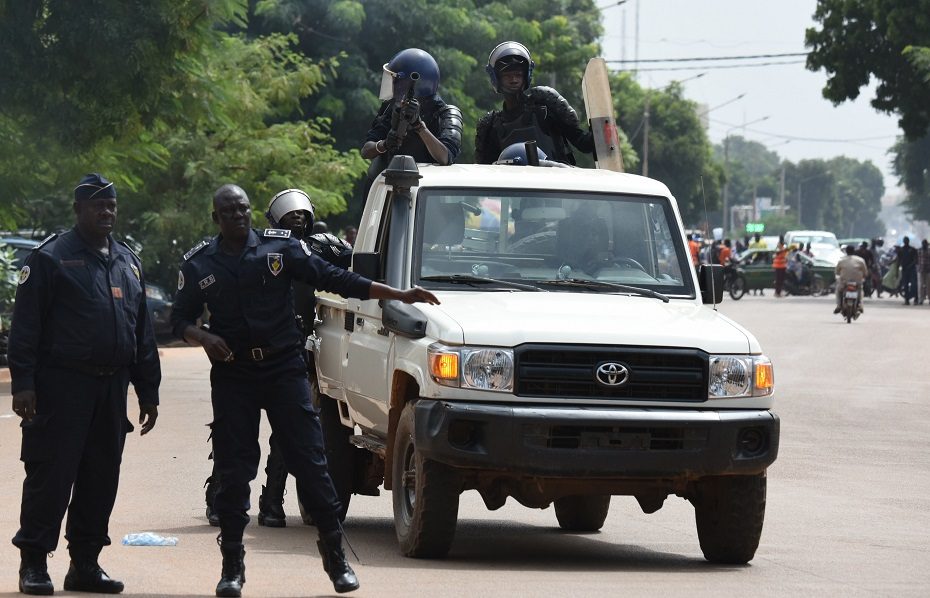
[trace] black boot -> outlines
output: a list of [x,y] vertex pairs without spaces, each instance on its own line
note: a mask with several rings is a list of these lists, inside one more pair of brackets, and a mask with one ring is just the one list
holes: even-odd
[[21,549],[21,564],[19,570],[19,591],[24,594],[37,595],[52,595],[55,590],[47,571],[46,554],[40,551]]
[[221,578],[214,593],[219,597],[240,597],[243,585],[245,581],[244,547],[242,543],[232,543],[222,542],[220,546],[222,557],[222,569]]
[[219,483],[218,476],[211,475],[207,479],[205,483],[206,490],[205,494],[206,510],[206,517],[210,525],[214,527],[220,527],[220,519],[214,508],[214,504],[217,493],[219,489]]
[[286,527],[286,516],[283,507],[283,495],[274,495],[268,487],[262,485],[262,493],[259,498],[259,502],[258,525],[276,528]]
[[344,593],[356,590],[360,585],[356,576],[346,559],[342,546],[342,533],[338,530],[330,532],[320,533],[320,539],[317,543],[322,559],[324,569],[329,576],[337,593]]
[[64,590],[71,591],[88,592],[110,594],[117,594],[122,592],[125,584],[109,577],[98,564],[98,556],[102,547],[68,547],[71,555],[71,563],[64,580]]

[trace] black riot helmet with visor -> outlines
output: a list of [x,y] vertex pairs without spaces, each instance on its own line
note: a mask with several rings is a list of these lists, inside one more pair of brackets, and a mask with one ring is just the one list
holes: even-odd
[[524,77],[523,90],[529,89],[535,64],[528,50],[523,44],[513,41],[508,41],[500,44],[491,51],[485,69],[490,79],[492,86],[497,93],[502,93],[500,75],[503,71],[518,67],[523,71]]
[[408,48],[397,53],[389,62],[384,64],[382,68],[382,80],[379,96],[381,100],[401,99],[407,91],[411,84],[416,81],[415,97],[421,99],[430,98],[437,94],[440,78],[440,73],[438,65],[433,57],[423,50],[416,48]]

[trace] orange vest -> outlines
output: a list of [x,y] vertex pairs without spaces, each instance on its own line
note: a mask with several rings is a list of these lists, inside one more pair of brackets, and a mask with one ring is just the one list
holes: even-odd
[[774,269],[787,269],[787,248],[783,244],[779,244],[779,245],[774,254],[772,264]]
[[699,259],[700,243],[694,240],[689,240],[688,243],[692,261],[694,265],[699,265]]

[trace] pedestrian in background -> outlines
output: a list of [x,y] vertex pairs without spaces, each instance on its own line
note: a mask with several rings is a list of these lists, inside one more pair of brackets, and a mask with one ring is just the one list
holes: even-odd
[[[179,274],[178,293],[170,316],[176,336],[203,347],[212,364],[210,376],[214,420],[213,439],[215,467],[222,480],[214,504],[222,528],[219,538],[223,564],[216,596],[240,596],[245,577],[243,534],[248,521],[250,483],[256,476],[260,458],[258,438],[261,409],[265,410],[288,471],[296,477],[298,498],[315,523],[319,534],[318,546],[325,569],[338,593],[356,590],[360,585],[342,550],[343,536],[339,519],[340,505],[327,466],[318,414],[313,405],[301,332],[295,323],[292,283],[296,280],[306,282],[315,288],[364,299],[394,299],[409,303],[420,302],[439,303],[431,292],[415,287],[402,291],[367,279],[327,263],[308,248],[306,241],[296,241],[289,230],[267,229],[262,233],[251,228],[251,204],[245,192],[234,184],[221,185],[214,196],[212,217],[221,233],[209,242],[203,242],[186,254]],[[210,315],[210,331],[195,326],[206,305]]]
[[782,297],[783,290],[787,267],[787,248],[784,241],[784,236],[780,235],[773,257],[773,262],[775,293],[775,297]]
[[67,232],[49,237],[29,255],[20,273],[9,343],[9,356],[14,412],[22,418],[22,460],[25,466],[20,525],[12,543],[20,549],[19,590],[27,594],[51,595],[55,589],[47,571],[46,555],[56,549],[65,511],[68,515],[65,536],[72,561],[64,581],[64,590],[103,593],[121,593],[125,584],[109,577],[97,563],[102,548],[111,544],[107,526],[115,501],[125,436],[134,428],[127,418],[127,386],[132,383],[139,398],[141,435],[151,432],[158,416],[158,390],[161,378],[159,356],[148,311],[141,262],[125,243],[117,242],[110,236],[117,220],[117,201],[115,185],[98,174],[87,174],[74,189],[75,226]]
[[902,241],[903,243],[899,250],[899,260],[901,277],[900,284],[900,288],[905,300],[905,305],[910,305],[910,300],[914,299],[916,304],[918,294],[917,285],[917,276],[918,254],[917,250],[910,245],[910,240],[908,236],[904,236]]
[[925,300],[930,300],[930,244],[927,239],[923,239],[918,254],[918,304],[923,304]]

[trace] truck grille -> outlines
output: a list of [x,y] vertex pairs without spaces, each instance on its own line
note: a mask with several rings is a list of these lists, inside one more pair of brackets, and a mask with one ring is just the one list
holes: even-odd
[[[515,349],[516,375],[516,395],[526,397],[553,397],[607,399],[627,399],[661,401],[683,401],[704,402],[707,395],[708,356],[705,352],[692,349],[642,347],[583,347],[563,345],[523,345]],[[600,383],[596,377],[596,370],[601,364],[620,364],[628,369],[628,377],[623,384],[611,386]]]
[[544,449],[646,451],[699,451],[706,447],[708,435],[707,427],[665,427],[661,426],[643,427],[581,425],[558,425],[548,426],[531,424],[524,426],[524,442],[526,446]]

